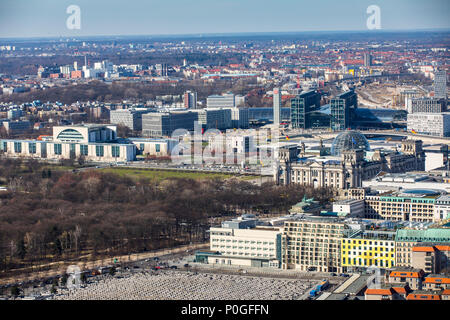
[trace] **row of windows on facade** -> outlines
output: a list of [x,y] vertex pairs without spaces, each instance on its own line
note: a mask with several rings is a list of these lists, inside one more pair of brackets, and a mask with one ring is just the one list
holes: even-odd
[[267,242],[257,241],[243,240],[239,240],[233,239],[235,240],[227,239],[221,239],[213,238],[212,241],[215,242],[219,242],[217,241],[224,242],[240,243],[244,243],[249,244],[249,243],[253,244],[257,243],[255,244],[273,245],[274,245],[274,242]]
[[[332,225],[326,224],[325,225],[319,224],[312,224],[304,223],[303,226],[305,228],[317,228],[336,229],[343,229],[344,227],[343,225],[339,226]],[[285,226],[296,227],[302,228],[300,227],[303,225],[299,225],[295,223],[290,223],[289,222],[285,223]]]
[[[367,244],[372,245],[372,241],[368,240],[349,240],[343,239],[342,242],[345,243],[351,244],[352,243],[356,244],[356,241],[358,244],[362,244],[366,245]],[[380,241],[378,244],[378,241],[374,241],[374,245],[377,245],[394,246],[394,242],[384,242]],[[342,247],[345,248],[345,246]],[[360,248],[359,246],[358,248]]]
[[[307,176],[308,171],[293,171],[292,175],[295,176],[295,175],[299,176],[304,175],[302,176]],[[320,176],[319,175],[319,171],[311,171],[311,176],[316,177]],[[334,177],[334,173],[333,172],[329,172],[329,176],[332,178]],[[337,171],[335,174],[337,179],[338,177],[339,179],[340,175]],[[350,174],[348,173],[346,173],[346,177],[350,177]]]
[[340,254],[340,250],[338,249],[329,249],[331,250],[324,249],[324,250],[316,248],[315,251],[312,247],[308,250],[307,248],[302,248],[300,251],[300,248],[294,248],[288,247],[290,248],[282,248],[288,253],[286,254],[293,255],[320,255],[323,253],[332,255],[333,254]]
[[334,255],[326,254],[317,254],[317,253],[314,255],[300,255],[302,256],[290,254],[284,255],[283,254],[283,259],[287,259],[306,260],[306,261],[311,260],[320,260],[329,261],[327,260],[334,261],[340,261],[340,255],[338,254],[332,254]]
[[389,209],[402,209],[406,206],[411,206],[414,208],[432,208],[433,206],[433,204],[426,204],[422,205],[414,203],[402,203],[398,204],[392,203],[387,203],[383,202],[379,203],[375,202],[376,203],[368,203],[371,204],[380,205],[384,210],[384,208]]
[[359,255],[372,256],[372,255],[375,257],[390,257],[394,258],[394,254],[392,253],[376,253],[366,252],[346,251],[342,251],[342,255],[356,255],[361,256]]
[[[289,242],[290,243],[300,245],[309,246],[308,242],[311,242],[311,246],[327,246],[328,242],[330,247],[334,247],[333,246],[332,244],[336,244],[336,246],[338,246],[340,242],[338,239],[334,240],[330,239],[331,240],[325,239],[315,239],[313,238],[309,239],[301,238],[303,239],[297,238],[298,239],[292,238],[291,238]],[[312,235],[315,236],[315,234]]]
[[250,253],[236,252],[232,252],[228,251],[223,253],[227,255],[244,256],[262,257],[269,257],[273,258],[276,256],[274,255],[267,254],[263,254],[257,253],[259,254],[254,253]]
[[[22,153],[22,142],[14,142],[14,153]],[[120,146],[112,146],[112,157],[120,157]],[[54,144],[54,154],[58,155],[62,155],[62,144]],[[96,146],[96,156],[100,157],[104,157],[104,146]],[[89,155],[88,149],[88,145],[80,145],[80,154],[85,156]],[[31,154],[36,154],[36,143],[28,143],[29,150],[27,151]],[[75,144],[71,144],[70,149],[71,152],[75,152]],[[7,144],[5,141],[3,145],[3,149],[6,153],[7,149]]]
[[[155,150],[156,152],[160,152],[160,144],[155,144]],[[141,143],[140,146],[140,151],[144,151],[145,147],[145,144]]]
[[[278,267],[278,263],[275,263],[269,262],[269,266]],[[232,263],[232,261],[231,260],[227,260],[227,265],[228,264],[231,265]],[[219,261],[219,259],[215,259],[215,263],[218,264],[219,264],[220,259]],[[223,259],[221,260],[222,264],[225,264],[226,259],[225,261],[225,259]]]
[[[359,259],[358,262],[358,264],[356,258],[353,258],[353,263],[350,257],[347,261],[346,258],[342,258],[342,264],[362,265],[368,266],[373,265],[378,266],[378,263],[380,267],[386,266],[384,267],[391,267],[393,266],[393,262],[388,260],[388,261],[379,260],[375,259],[374,260],[370,259]],[[364,264],[363,262],[364,260]]]
[[304,231],[315,230],[319,231],[322,229],[327,229],[336,230],[343,229],[343,227],[333,226],[328,225],[324,226],[305,225],[299,225],[287,223],[286,222],[285,226],[288,227],[293,230],[306,230]]
[[401,198],[387,199],[367,198],[366,200],[368,204],[376,204],[374,205],[381,203],[378,201],[382,201],[381,204],[384,205],[388,205],[392,204],[393,207],[397,204],[392,202],[399,202],[401,203],[396,205],[398,206],[407,205],[412,205],[418,203],[434,203],[434,200],[416,199],[412,199],[410,203]]
[[213,244],[212,247],[228,248],[239,249],[247,249],[256,250],[267,250],[274,251],[274,249],[269,247],[251,247],[233,246],[221,245],[217,244]]
[[[323,265],[323,261],[317,261],[309,260],[307,261],[301,263],[301,264],[306,265],[318,266],[322,266]],[[293,263],[297,262],[298,265],[299,263],[300,265],[300,261],[296,260],[291,260],[289,259],[284,261],[287,261],[282,263]]]
[[289,236],[293,236],[297,235],[301,233],[304,237],[308,234],[317,235],[315,234],[330,235],[340,235],[342,231],[330,229],[311,229],[305,228],[301,229],[301,228],[290,227],[286,227],[285,232],[289,234]]
[[321,239],[317,239],[311,238],[312,239],[308,239],[300,241],[300,239],[299,238],[296,242],[294,238],[292,241],[285,242],[283,245],[286,246],[295,246],[300,247],[298,246],[305,247],[314,247],[319,248],[321,247],[338,248],[340,247],[340,242],[338,239],[334,240]]
[[339,251],[329,251],[321,252],[323,251],[318,252],[314,252],[302,251],[300,255],[298,250],[294,251],[286,250],[287,254],[286,256],[295,257],[300,257],[304,258],[311,257],[324,257],[325,259],[332,258],[338,258],[341,256],[340,255]]
[[[417,212],[413,210],[413,214],[418,217],[433,217],[433,212]],[[394,213],[386,212],[381,212],[382,215],[390,215],[388,214],[394,215]],[[403,217],[404,213],[399,212],[398,214],[397,212],[397,216],[399,216]],[[408,220],[406,219],[401,219],[404,220]]]
[[[291,180],[294,182],[296,181],[295,179],[295,175],[294,177],[293,175]],[[299,175],[297,179],[298,182],[301,181],[301,177]],[[332,179],[330,179],[330,183],[332,183],[335,181]],[[341,181],[338,179],[336,179],[336,183],[338,183]],[[304,175],[303,180],[304,181],[306,181],[306,177]],[[326,177],[325,180],[326,184],[328,181],[328,180]]]

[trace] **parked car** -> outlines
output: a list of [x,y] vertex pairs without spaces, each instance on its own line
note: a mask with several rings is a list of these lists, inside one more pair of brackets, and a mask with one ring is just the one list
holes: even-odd
[[169,269],[177,269],[177,266],[173,265],[169,267],[171,268]]

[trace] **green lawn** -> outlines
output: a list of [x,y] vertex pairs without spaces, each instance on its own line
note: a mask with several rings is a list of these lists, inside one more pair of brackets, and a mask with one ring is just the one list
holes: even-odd
[[134,178],[147,178],[153,181],[159,181],[170,178],[187,178],[196,180],[211,179],[215,178],[224,179],[230,178],[234,176],[240,179],[248,180],[256,178],[253,176],[238,176],[230,174],[219,173],[196,172],[169,170],[153,170],[149,169],[129,168],[106,168],[104,169],[99,169],[104,172],[108,172],[113,173],[124,176],[128,176]]

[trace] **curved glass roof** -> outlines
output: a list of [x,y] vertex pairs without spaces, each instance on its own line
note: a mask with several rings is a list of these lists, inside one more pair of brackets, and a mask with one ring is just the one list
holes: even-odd
[[331,147],[331,155],[336,156],[340,156],[343,151],[356,150],[360,149],[365,150],[370,150],[370,146],[367,140],[364,135],[357,131],[347,131],[339,134],[334,140]]

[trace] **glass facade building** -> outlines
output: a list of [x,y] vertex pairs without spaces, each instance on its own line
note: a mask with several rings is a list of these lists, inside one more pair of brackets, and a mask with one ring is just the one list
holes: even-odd
[[320,109],[320,94],[315,91],[309,91],[299,95],[291,100],[291,124],[292,128],[297,129],[306,129],[311,128],[311,113],[316,110]]
[[349,127],[354,116],[355,112],[354,112],[357,107],[357,96],[355,92],[351,90],[331,99],[331,104],[330,109],[331,113],[330,126],[333,131],[337,131],[344,130]]

